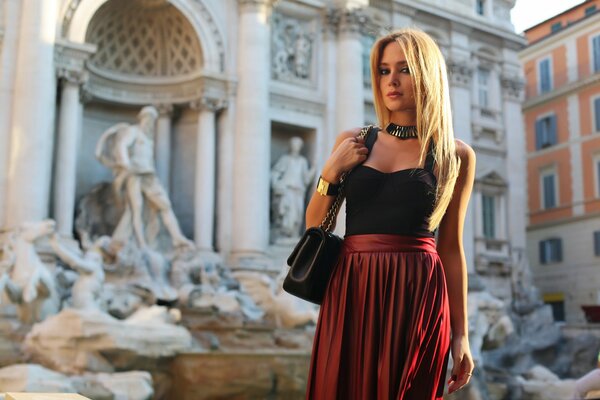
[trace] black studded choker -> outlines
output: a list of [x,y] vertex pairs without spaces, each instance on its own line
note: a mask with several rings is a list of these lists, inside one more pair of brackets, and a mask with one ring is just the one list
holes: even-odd
[[416,126],[400,126],[393,123],[389,123],[386,129],[387,132],[391,135],[403,140],[408,139],[414,138],[418,138]]

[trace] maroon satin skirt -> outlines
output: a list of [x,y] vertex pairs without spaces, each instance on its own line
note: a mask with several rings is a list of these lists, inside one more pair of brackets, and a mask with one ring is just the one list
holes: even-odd
[[339,260],[334,270],[321,307],[313,345],[306,398],[320,400],[342,399],[347,400],[420,400],[441,399],[443,390],[450,343],[450,323],[447,290],[443,266],[436,250],[435,239],[383,234],[346,236]]

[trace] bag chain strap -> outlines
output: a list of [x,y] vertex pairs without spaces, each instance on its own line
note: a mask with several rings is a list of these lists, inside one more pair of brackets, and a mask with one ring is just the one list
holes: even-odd
[[[347,176],[350,171],[345,171],[340,178],[339,189],[335,199],[328,211],[321,224],[320,227],[325,229],[326,231],[330,232],[334,220],[337,215],[342,202],[343,202],[344,196],[343,190],[344,188],[344,182]],[[366,137],[369,131],[373,127],[371,125],[362,128],[360,134],[359,132],[358,138],[363,139]]]

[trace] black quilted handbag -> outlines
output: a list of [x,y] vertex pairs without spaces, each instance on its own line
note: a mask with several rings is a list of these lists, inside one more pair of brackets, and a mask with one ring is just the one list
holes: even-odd
[[[319,227],[311,227],[306,230],[287,260],[290,269],[283,282],[283,289],[293,295],[316,304],[321,304],[332,272],[337,262],[344,240],[330,231],[344,197],[343,184],[348,173],[344,173],[341,178],[339,191],[327,214]],[[365,139],[372,127],[363,128],[358,136]]]

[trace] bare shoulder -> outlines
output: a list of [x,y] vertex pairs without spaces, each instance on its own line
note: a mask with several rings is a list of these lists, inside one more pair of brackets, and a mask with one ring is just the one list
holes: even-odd
[[475,164],[476,157],[475,153],[471,146],[459,139],[455,139],[456,154],[458,155],[461,160],[461,164],[467,166]]
[[337,138],[336,141],[342,141],[345,139],[355,137],[361,132],[361,128],[356,128],[346,130],[340,133]]
[[341,132],[336,138],[336,139],[333,150],[335,151],[335,150],[343,141],[347,139],[356,137],[360,132],[362,128],[353,128],[355,129],[351,129]]

